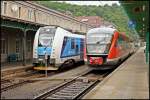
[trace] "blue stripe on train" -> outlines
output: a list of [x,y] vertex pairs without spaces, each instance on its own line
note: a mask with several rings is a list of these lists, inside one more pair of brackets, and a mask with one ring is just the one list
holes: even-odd
[[45,51],[47,54],[48,55],[52,54],[51,53],[51,48],[49,47],[45,48],[47,47],[38,47],[38,55],[45,55]]
[[82,54],[83,56],[83,52],[81,51],[84,51],[80,49],[83,49],[82,45],[83,47],[82,43],[83,45],[82,41],[83,43],[83,39],[79,38],[69,37],[64,37],[63,44],[61,52],[61,57],[60,55],[61,58],[66,57],[77,56]]

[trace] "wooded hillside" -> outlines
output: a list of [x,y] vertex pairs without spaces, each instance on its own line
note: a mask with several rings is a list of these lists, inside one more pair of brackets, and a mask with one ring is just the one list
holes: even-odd
[[128,35],[131,35],[132,32],[132,36],[134,34],[133,30],[128,28],[128,21],[129,21],[128,17],[125,12],[123,8],[121,8],[123,7],[116,4],[114,4],[111,6],[107,5],[107,4],[103,6],[97,6],[89,5],[91,6],[81,5],[83,6],[79,5],[74,5],[63,2],[62,3],[58,2],[44,1],[36,1],[37,3],[45,6],[51,9],[53,9],[63,13],[66,12],[71,12],[72,14],[72,16],[99,16],[103,18],[107,21],[114,23],[117,27],[117,28],[120,32],[124,32]]

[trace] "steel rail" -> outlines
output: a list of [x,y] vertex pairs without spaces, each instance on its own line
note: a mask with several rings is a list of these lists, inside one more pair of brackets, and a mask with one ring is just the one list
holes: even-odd
[[92,80],[91,80],[87,78],[88,79],[81,78],[79,77],[86,75],[92,71],[89,72],[89,71],[85,73],[83,73],[83,74],[76,77],[71,80],[59,85],[53,89],[51,89],[47,91],[46,91],[38,96],[37,96],[33,99],[78,99],[80,98],[91,89],[92,89],[92,87],[96,86],[100,81],[101,83],[102,78],[103,76],[103,78],[107,76],[110,72],[110,71],[103,74],[102,75],[102,76],[96,79]]

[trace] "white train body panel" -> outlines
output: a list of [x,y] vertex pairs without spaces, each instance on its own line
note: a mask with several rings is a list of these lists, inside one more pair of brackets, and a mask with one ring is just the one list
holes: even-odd
[[[49,48],[48,50],[52,51],[50,52],[48,51],[50,54],[49,53],[50,59],[50,63],[54,62],[53,63],[55,67],[58,67],[66,61],[70,59],[74,60],[75,62],[78,61],[84,60],[84,58],[82,58],[83,54],[82,50],[81,49],[83,48],[84,50],[84,46],[83,44],[81,48],[81,43],[82,41],[84,45],[84,43],[85,36],[83,35],[73,34],[70,32],[63,29],[64,28],[57,27],[55,33],[54,37],[51,38],[54,38],[50,41],[52,41],[51,47],[51,49],[48,45],[46,49],[45,50],[46,53],[47,51],[47,48]],[[44,51],[40,51],[37,49],[41,48],[38,46],[39,42],[39,40],[40,36],[39,31],[41,28],[40,28],[37,32],[35,36],[33,51],[33,63],[39,64],[37,63],[39,63],[41,59],[40,58],[39,52],[44,52]],[[72,49],[70,46],[72,46],[72,42],[73,44],[74,42],[75,48]],[[46,28],[51,27],[49,26],[45,26],[47,27],[43,27]],[[42,58],[43,64],[44,62],[44,58]],[[44,56],[43,53],[42,54],[42,56]],[[43,47],[41,50],[43,49],[44,50]]]

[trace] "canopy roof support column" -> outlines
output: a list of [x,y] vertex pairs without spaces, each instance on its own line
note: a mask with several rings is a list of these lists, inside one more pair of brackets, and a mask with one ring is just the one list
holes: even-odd
[[146,54],[145,52],[146,56],[146,63],[150,64],[149,63],[149,40],[150,36],[149,38],[149,32],[147,32],[146,35]]
[[26,66],[26,34],[27,30],[25,28],[23,31],[23,43],[22,41],[23,45],[22,43],[23,49],[23,66]]

